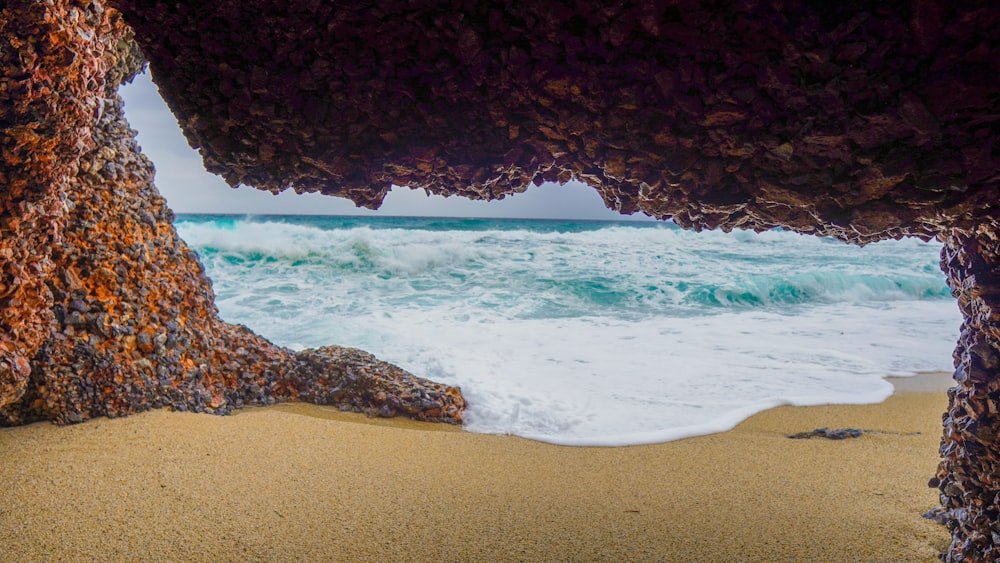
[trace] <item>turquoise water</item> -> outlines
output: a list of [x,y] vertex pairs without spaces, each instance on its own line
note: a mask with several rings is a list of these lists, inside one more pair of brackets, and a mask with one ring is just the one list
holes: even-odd
[[371,217],[261,216],[251,217],[183,215],[176,224],[183,238],[199,253],[214,284],[222,317],[247,325],[279,344],[299,348],[333,343],[364,348],[415,373],[461,386],[469,400],[468,430],[515,434],[556,443],[608,445],[661,441],[726,429],[754,412],[779,404],[853,403],[881,401],[892,391],[882,376],[949,367],[960,318],[938,266],[939,245],[913,240],[887,241],[859,249],[836,241],[778,231],[759,233],[686,232],[668,223]]

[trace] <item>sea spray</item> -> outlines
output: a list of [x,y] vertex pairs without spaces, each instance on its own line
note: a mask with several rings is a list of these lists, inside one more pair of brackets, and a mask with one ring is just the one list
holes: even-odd
[[751,414],[779,404],[860,403],[882,401],[892,390],[882,376],[949,368],[960,317],[937,265],[939,246],[907,238],[858,248],[835,241],[785,232],[692,233],[666,223],[357,217],[260,217],[182,216],[177,225],[182,236],[201,256],[214,283],[223,318],[248,325],[279,344],[301,348],[334,343],[362,348],[420,375],[461,386],[470,402],[466,429],[479,432],[510,433],[559,444],[614,445],[654,442],[725,430]]

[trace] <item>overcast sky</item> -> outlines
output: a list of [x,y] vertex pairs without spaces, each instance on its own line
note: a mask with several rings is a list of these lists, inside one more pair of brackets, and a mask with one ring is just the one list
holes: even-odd
[[336,215],[361,214],[424,216],[559,218],[602,219],[637,219],[646,217],[639,214],[631,217],[623,216],[605,208],[596,191],[580,183],[572,183],[562,186],[551,184],[530,187],[527,192],[492,202],[472,201],[456,197],[427,196],[424,191],[394,187],[378,212],[357,208],[349,200],[316,194],[299,195],[290,190],[277,195],[247,187],[232,189],[219,177],[206,172],[196,151],[189,147],[174,118],[161,98],[147,71],[119,90],[125,101],[126,116],[132,127],[138,131],[138,140],[144,152],[154,163],[156,170],[155,183],[174,211],[179,213],[320,214]]

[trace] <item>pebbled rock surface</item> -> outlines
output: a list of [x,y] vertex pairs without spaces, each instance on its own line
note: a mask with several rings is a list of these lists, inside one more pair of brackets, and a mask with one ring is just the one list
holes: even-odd
[[54,319],[46,280],[56,267],[50,256],[59,239],[65,211],[62,201],[76,170],[76,163],[84,151],[94,147],[89,126],[97,112],[96,101],[103,89],[108,65],[104,55],[124,32],[99,6],[89,10],[65,3],[50,5],[33,2],[13,2],[0,9],[0,406],[19,399],[24,392],[31,369],[31,358],[47,336]]
[[210,283],[196,255],[179,239],[172,225],[173,215],[153,184],[153,165],[143,156],[125,119],[116,87],[142,67],[142,59],[118,13],[95,2],[57,2],[45,5],[25,0],[0,12],[1,39],[16,50],[0,49],[22,67],[7,67],[0,83],[3,141],[0,200],[3,204],[0,270],[4,272],[0,324],[0,426],[41,420],[72,424],[96,416],[118,416],[157,407],[225,414],[236,408],[292,399],[310,400],[380,416],[403,414],[421,420],[460,422],[464,401],[458,389],[432,383],[359,351],[333,347],[296,353],[274,345],[245,328],[219,320]]
[[159,0],[113,0],[134,28],[167,101],[208,169],[233,184],[339,195],[376,209],[392,184],[481,199],[497,199],[526,189],[531,182],[581,180],[598,189],[609,207],[628,214],[640,211],[693,228],[789,228],[861,243],[906,235],[931,238],[945,228],[995,219],[1000,168],[1000,96],[998,92],[1000,11],[995,2],[926,0],[878,4],[853,0],[821,4],[790,0],[600,2],[595,0],[502,2],[373,0],[357,3],[222,0],[208,4]]
[[948,280],[964,317],[958,344],[954,353],[956,386],[949,389],[949,409],[944,415],[944,432],[940,449],[942,460],[929,485],[940,489],[941,503],[954,539],[946,560],[955,562],[1000,560],[1000,471],[1000,320],[1000,229],[994,224],[967,233],[955,231],[946,238],[942,256],[942,267],[948,274]]
[[460,420],[462,400],[457,389],[433,384],[357,350],[332,347],[295,353],[276,346],[242,327],[219,321],[210,284],[196,255],[179,239],[172,226],[173,215],[152,184],[152,165],[142,156],[123,117],[121,100],[116,95],[103,99],[101,116],[92,131],[95,147],[80,158],[78,175],[66,186],[64,223],[49,258],[59,267],[45,280],[54,318],[48,336],[32,359],[33,370],[20,400],[0,409],[0,424],[15,424],[42,419],[71,424],[96,416],[117,416],[166,405],[176,410],[227,414],[234,408],[291,399],[328,404],[381,416],[403,414],[421,420]]

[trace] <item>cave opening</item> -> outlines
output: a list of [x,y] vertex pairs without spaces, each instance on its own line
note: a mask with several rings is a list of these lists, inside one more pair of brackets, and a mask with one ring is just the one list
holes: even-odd
[[581,184],[537,186],[499,202],[459,202],[395,187],[380,211],[357,210],[346,200],[322,207],[317,194],[275,196],[247,188],[226,203],[212,199],[212,191],[231,192],[218,177],[205,172],[147,75],[122,88],[126,113],[146,154],[161,165],[156,184],[174,208],[185,209],[174,225],[206,267],[223,320],[245,325],[277,344],[299,349],[335,343],[367,350],[412,372],[462,388],[472,403],[464,422],[470,431],[520,435],[558,444],[609,445],[652,443],[727,429],[754,412],[777,404],[860,403],[883,400],[891,391],[883,376],[948,370],[960,318],[938,265],[941,246],[912,239],[877,243],[864,248],[778,230],[761,233],[685,232],[669,222],[632,221],[606,208],[595,190]]
[[328,347],[293,352],[218,318],[210,284],[195,254],[175,235],[173,214],[152,185],[152,169],[128,132],[114,89],[148,58],[189,141],[201,149],[205,168],[235,184],[338,195],[377,209],[392,184],[421,186],[430,192],[490,200],[521,191],[529,182],[580,179],[596,189],[607,206],[623,213],[644,212],[694,230],[783,228],[862,244],[907,236],[943,240],[942,265],[963,316],[937,474],[933,477],[953,538],[946,561],[997,560],[998,389],[997,278],[1000,243],[996,227],[1000,99],[995,45],[1000,15],[990,3],[920,3],[876,8],[852,2],[821,10],[799,3],[740,2],[729,11],[695,3],[657,12],[657,3],[615,4],[526,2],[517,6],[431,4],[418,8],[388,1],[371,10],[305,3],[270,11],[254,2],[222,2],[192,10],[186,5],[116,0],[110,10],[102,2],[17,2],[3,10],[3,168],[0,311],[0,417],[5,425],[43,419],[66,423],[163,407],[221,414],[246,405],[298,398],[376,414],[458,422],[466,403],[456,387],[431,383],[356,350]]

